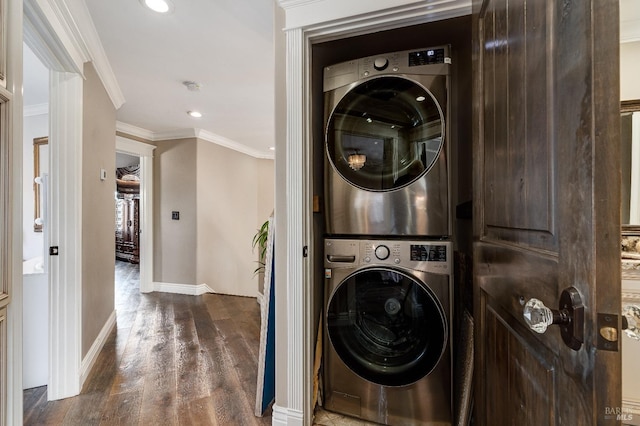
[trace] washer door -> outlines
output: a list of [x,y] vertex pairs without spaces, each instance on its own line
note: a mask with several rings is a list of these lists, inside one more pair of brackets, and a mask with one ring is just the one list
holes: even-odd
[[328,120],[326,134],[327,155],[333,167],[346,181],[360,188],[372,191],[386,191],[401,188],[415,181],[428,172],[438,158],[443,146],[445,125],[442,111],[432,93],[414,81],[399,76],[386,76],[369,80],[354,87],[339,101]]
[[395,270],[384,268],[371,268],[354,273],[345,279],[332,294],[327,306],[327,332],[332,345],[339,357],[354,373],[371,382],[387,386],[402,386],[411,384],[429,374],[438,363],[447,343],[447,325],[443,308],[429,289],[410,276]]

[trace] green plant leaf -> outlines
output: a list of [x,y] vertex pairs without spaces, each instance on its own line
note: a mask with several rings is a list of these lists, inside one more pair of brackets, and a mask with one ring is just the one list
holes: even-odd
[[254,250],[258,247],[259,259],[257,262],[259,265],[254,271],[254,276],[265,269],[264,262],[267,250],[267,245],[269,225],[269,219],[262,224],[262,225],[257,231],[252,240],[252,247]]

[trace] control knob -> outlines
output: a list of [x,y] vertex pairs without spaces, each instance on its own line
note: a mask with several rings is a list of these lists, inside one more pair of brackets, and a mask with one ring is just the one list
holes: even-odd
[[388,247],[384,245],[380,245],[375,248],[375,253],[376,257],[380,260],[384,260],[388,258],[390,254],[390,251]]
[[374,61],[374,68],[379,71],[386,69],[389,64],[389,63],[388,59],[380,57],[381,58],[376,58]]

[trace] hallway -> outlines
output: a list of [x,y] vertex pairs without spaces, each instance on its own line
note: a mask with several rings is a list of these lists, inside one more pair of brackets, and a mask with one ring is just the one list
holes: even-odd
[[24,391],[24,425],[271,425],[271,416],[260,418],[254,416],[260,321],[260,309],[255,299],[212,294],[189,296],[164,293],[140,294],[138,288],[139,266],[124,262],[116,261],[116,297],[117,325],[105,344],[79,396],[58,401],[46,402],[46,386]]

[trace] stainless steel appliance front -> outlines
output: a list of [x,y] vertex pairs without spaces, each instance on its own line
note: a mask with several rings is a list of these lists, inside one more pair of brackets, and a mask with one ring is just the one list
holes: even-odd
[[327,233],[331,235],[379,235],[446,237],[451,235],[449,215],[449,178],[447,161],[448,113],[448,78],[450,62],[448,45],[441,47],[400,52],[364,58],[326,67],[324,71],[325,113],[325,188]]
[[324,354],[324,406],[328,410],[384,424],[450,424],[451,420],[451,242],[326,239],[325,244],[325,272],[326,276]]

